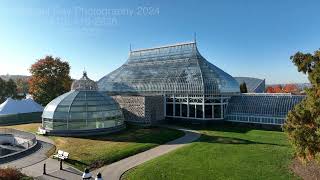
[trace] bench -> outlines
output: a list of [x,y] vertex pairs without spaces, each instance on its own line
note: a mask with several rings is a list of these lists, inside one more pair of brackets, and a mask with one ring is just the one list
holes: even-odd
[[53,158],[62,159],[60,160],[65,160],[69,158],[69,153],[61,150],[58,150],[58,153],[54,155],[53,154]]
[[39,135],[45,135],[46,134],[46,130],[39,127],[37,132],[35,132]]

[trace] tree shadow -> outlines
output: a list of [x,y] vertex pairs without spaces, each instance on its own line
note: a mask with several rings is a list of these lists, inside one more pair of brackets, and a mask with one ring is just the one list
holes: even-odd
[[[183,136],[184,134],[185,133],[178,130],[174,130],[169,128],[156,126],[142,126],[132,125],[128,124],[126,129],[117,132],[100,134],[96,135],[87,135],[89,136],[72,137],[71,135],[70,138],[78,139],[84,139],[101,141],[120,142],[145,143],[158,145],[156,144],[163,144]],[[69,138],[69,137],[61,137],[64,138]]]
[[276,146],[286,147],[287,145],[280,144],[274,143],[258,142],[245,139],[236,138],[230,137],[216,136],[212,136],[204,134],[202,134],[201,138],[197,141],[200,142],[210,143],[225,144],[232,144],[236,145],[251,144],[271,145]]
[[223,132],[243,133],[244,134],[252,130],[276,131],[282,131],[281,127],[276,125],[267,125],[248,123],[243,123],[231,122],[222,120],[218,121],[211,121],[203,122],[188,120],[184,121],[184,120],[175,121],[175,120],[166,119],[166,123],[170,125],[174,125],[192,129],[201,131],[202,130],[218,131]]
[[89,164],[73,159],[69,158],[65,160],[63,160],[67,163],[73,165],[77,167],[87,167]]

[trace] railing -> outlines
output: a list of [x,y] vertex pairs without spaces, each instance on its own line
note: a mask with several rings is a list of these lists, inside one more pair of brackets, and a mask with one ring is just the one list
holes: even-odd
[[19,137],[19,138],[24,139],[20,141],[15,138],[14,139],[14,145],[18,146],[22,146],[27,149],[36,144],[37,140],[36,141],[36,136],[34,134],[18,130],[14,129],[6,128],[0,128],[0,135],[13,135],[13,137]]

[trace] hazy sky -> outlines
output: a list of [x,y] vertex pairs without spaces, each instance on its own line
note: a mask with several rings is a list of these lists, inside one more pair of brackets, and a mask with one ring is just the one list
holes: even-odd
[[192,41],[194,32],[196,32],[199,51],[207,60],[234,76],[247,76],[263,78],[269,83],[307,82],[307,78],[296,70],[289,59],[296,51],[313,52],[320,48],[320,17],[319,13],[320,1],[296,0],[238,0],[188,1],[184,0],[176,1],[169,0],[163,1],[84,1],[21,1],[0,1],[0,74],[29,74],[28,69],[32,63],[46,55],[58,56],[70,63],[72,78],[80,78],[84,67],[92,79],[97,80],[123,64],[127,59],[130,43],[133,49],[145,48],[181,42]]

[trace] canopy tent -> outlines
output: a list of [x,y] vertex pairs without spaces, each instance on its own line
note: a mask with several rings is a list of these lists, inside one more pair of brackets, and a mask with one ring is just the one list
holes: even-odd
[[41,112],[43,111],[43,107],[39,104],[34,101],[35,100],[30,99],[16,100],[9,98],[7,100],[0,105],[0,115],[20,114],[23,113]]

